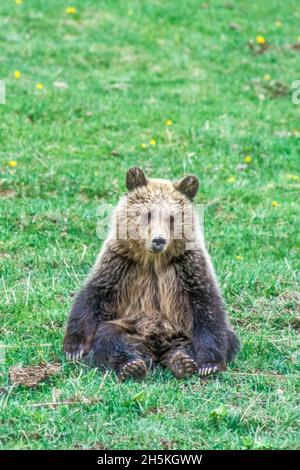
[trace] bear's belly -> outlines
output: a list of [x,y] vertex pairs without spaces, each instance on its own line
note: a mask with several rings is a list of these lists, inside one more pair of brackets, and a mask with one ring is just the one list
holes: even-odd
[[171,266],[162,270],[158,269],[147,270],[145,271],[136,268],[129,272],[120,290],[120,295],[117,312],[118,318],[129,319],[134,321],[138,335],[139,334],[146,337],[153,335],[169,338],[182,335],[186,337],[190,337],[191,327],[191,318],[185,297],[176,278],[175,269]]

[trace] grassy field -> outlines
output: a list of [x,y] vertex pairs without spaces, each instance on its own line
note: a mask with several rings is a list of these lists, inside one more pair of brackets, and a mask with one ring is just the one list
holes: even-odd
[[[298,0],[238,1],[212,0],[207,3],[195,0],[99,1],[24,0],[20,5],[8,0],[0,5],[0,78],[6,84],[6,104],[0,104],[0,260],[1,286],[0,327],[3,357],[0,367],[0,446],[4,449],[72,449],[76,448],[137,449],[283,449],[300,447],[299,412],[299,251],[300,127],[300,106],[292,103],[292,83],[300,77],[300,13]],[[190,172],[198,175],[202,186],[196,202],[205,204],[205,237],[217,271],[232,322],[244,344],[239,357],[226,373],[207,380],[176,381],[168,372],[157,370],[141,383],[118,383],[115,376],[65,361],[62,351],[64,326],[72,298],[92,264],[102,242],[96,235],[97,207],[104,202],[115,204],[124,189],[125,170],[133,164],[142,166],[150,176],[177,178]],[[61,362],[61,370],[53,378],[32,389],[12,386],[7,375],[12,365],[34,365],[44,362]]]

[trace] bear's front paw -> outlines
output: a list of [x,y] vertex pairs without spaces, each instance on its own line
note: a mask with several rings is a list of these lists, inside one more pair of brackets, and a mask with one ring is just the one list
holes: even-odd
[[226,365],[223,363],[208,363],[201,365],[198,370],[200,376],[207,376],[218,372],[225,371],[226,369]]
[[78,361],[90,351],[90,347],[88,343],[88,342],[82,340],[82,338],[75,337],[73,336],[65,338],[64,345],[64,351],[66,355],[67,360],[72,361]]

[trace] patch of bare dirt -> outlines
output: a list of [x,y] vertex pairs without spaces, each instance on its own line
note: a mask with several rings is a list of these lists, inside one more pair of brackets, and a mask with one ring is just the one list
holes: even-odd
[[89,447],[85,447],[85,446],[79,443],[76,443],[74,446],[74,450],[107,450],[107,447],[101,442],[96,442],[93,446]]
[[300,331],[300,316],[298,316],[291,320],[291,325],[293,329]]
[[291,301],[299,303],[300,306],[300,293],[296,291],[286,290],[278,296],[278,299],[286,301]]
[[248,42],[248,46],[251,51],[254,55],[259,55],[264,54],[267,50],[271,49],[270,48],[269,44],[265,43],[266,44],[259,44],[253,43],[255,42],[251,40],[249,41]]
[[289,91],[289,86],[288,86],[277,80],[273,80],[269,83],[266,83],[264,86],[266,93],[271,99],[275,99],[275,98],[287,95]]
[[162,439],[161,442],[162,445],[164,450],[172,450],[176,444],[174,441],[170,441],[166,439]]
[[300,42],[296,42],[298,43],[291,44],[286,46],[287,48],[295,50],[299,50],[300,52]]
[[12,189],[5,189],[0,187],[0,197],[3,198],[13,198],[15,197],[17,193]]
[[61,367],[60,363],[45,363],[40,365],[23,367],[21,366],[12,366],[9,370],[9,378],[10,382],[14,385],[21,385],[27,387],[34,387],[40,383],[48,379],[49,377],[58,373]]

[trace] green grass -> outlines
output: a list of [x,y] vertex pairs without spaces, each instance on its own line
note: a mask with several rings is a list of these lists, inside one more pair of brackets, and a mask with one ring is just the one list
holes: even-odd
[[[239,1],[211,0],[206,8],[198,0],[98,1],[25,0],[21,6],[7,0],[0,5],[0,79],[6,81],[6,105],[0,105],[0,190],[1,224],[0,259],[1,284],[0,331],[7,355],[0,368],[0,444],[2,448],[27,449],[96,448],[129,449],[276,449],[299,448],[299,238],[299,203],[300,105],[291,104],[291,83],[300,78],[299,50],[288,47],[298,41],[300,13],[298,0]],[[96,237],[97,207],[104,202],[115,204],[124,188],[125,169],[134,164],[142,166],[152,177],[176,178],[191,172],[198,175],[202,183],[197,202],[205,204],[205,235],[219,278],[232,322],[243,341],[242,353],[226,373],[206,381],[176,381],[169,373],[158,370],[141,383],[119,384],[114,375],[67,363],[62,353],[62,339],[72,293],[78,289],[103,242]],[[61,373],[33,390],[9,385],[8,368],[14,364],[31,365],[46,361],[62,361]],[[262,34],[271,46],[262,54],[256,54],[247,43]],[[78,7],[76,15],[66,15],[65,8],[71,5]],[[69,88],[57,88],[52,84],[57,81],[67,82]],[[252,163],[240,168],[246,155],[252,156]],[[158,145],[140,148],[154,137]],[[23,73],[18,81],[14,76],[15,69]],[[9,160],[18,162],[15,168],[8,167]],[[36,90],[36,83],[44,84],[44,90]],[[173,126],[165,126],[166,119],[173,120]],[[229,23],[236,23],[239,29],[232,29]],[[268,73],[272,81],[263,78]]]

